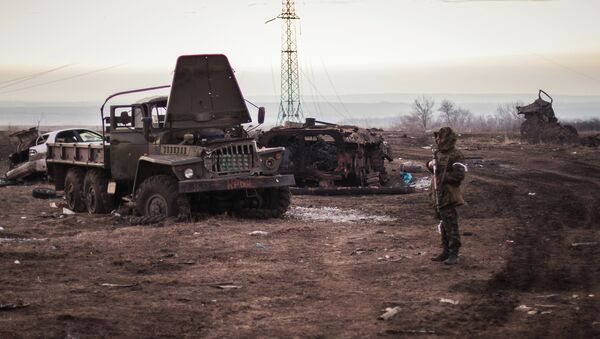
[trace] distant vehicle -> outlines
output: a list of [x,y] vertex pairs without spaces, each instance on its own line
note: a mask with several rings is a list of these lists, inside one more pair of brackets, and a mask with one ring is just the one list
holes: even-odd
[[18,138],[20,142],[16,152],[9,156],[9,170],[6,174],[6,179],[10,180],[14,180],[27,177],[36,174],[46,174],[47,171],[46,158],[48,148],[46,144],[55,142],[74,143],[101,143],[103,139],[102,135],[92,130],[79,128],[63,129],[49,132],[35,137],[38,133],[37,127],[28,130],[15,133],[11,136]]

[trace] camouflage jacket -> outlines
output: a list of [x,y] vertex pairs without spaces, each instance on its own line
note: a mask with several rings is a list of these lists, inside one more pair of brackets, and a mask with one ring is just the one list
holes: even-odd
[[[438,149],[434,152],[437,165],[437,180],[439,205],[438,208],[441,208],[450,205],[458,206],[464,204],[463,194],[461,184],[465,176],[465,168],[457,163],[464,164],[464,155],[455,147],[457,136],[449,127],[444,127],[434,134],[439,137]],[[433,182],[432,182],[430,198],[433,206],[436,207],[436,200],[434,192]]]

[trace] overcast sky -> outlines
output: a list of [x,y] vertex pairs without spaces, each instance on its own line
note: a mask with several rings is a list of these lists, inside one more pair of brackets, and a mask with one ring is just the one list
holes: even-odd
[[[600,95],[600,1],[593,0],[321,0],[296,1],[297,12],[300,17],[298,35],[303,93],[315,95],[385,93],[536,93],[538,88],[544,88],[553,93],[579,95]],[[281,12],[281,1],[203,0],[88,1],[84,0],[20,1],[0,0],[0,54],[0,101],[81,101],[98,100],[115,91],[169,83],[176,57],[183,54],[212,53],[227,53],[245,93],[250,96],[275,95],[279,92],[280,44],[281,22],[263,23]]]

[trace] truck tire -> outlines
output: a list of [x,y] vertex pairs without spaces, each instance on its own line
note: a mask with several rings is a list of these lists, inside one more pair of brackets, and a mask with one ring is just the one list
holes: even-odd
[[150,177],[143,181],[136,193],[136,211],[143,216],[163,216],[167,217],[178,216],[181,214],[190,214],[190,209],[189,198],[185,195],[179,194],[177,181],[174,177],[167,175],[156,175]]
[[263,190],[260,194],[263,201],[262,206],[254,208],[243,208],[237,211],[238,216],[248,218],[264,219],[271,218],[280,218],[288,209],[291,202],[291,194],[288,187],[281,187],[277,188],[268,188]]
[[85,204],[83,198],[83,192],[84,170],[77,168],[69,168],[65,177],[64,194],[68,208],[75,212],[83,212],[85,209]]
[[109,180],[104,171],[97,169],[90,169],[85,173],[83,188],[83,195],[86,208],[88,212],[92,214],[109,213],[113,209],[114,203],[113,196],[109,195],[107,191]]

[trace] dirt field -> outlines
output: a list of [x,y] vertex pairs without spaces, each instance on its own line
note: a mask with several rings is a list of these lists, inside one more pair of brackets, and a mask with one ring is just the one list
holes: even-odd
[[[167,222],[152,226],[132,226],[118,217],[81,214],[61,216],[62,199],[42,200],[31,198],[31,186],[0,187],[0,272],[0,338],[43,337],[47,338],[128,337],[386,337],[558,337],[591,338],[600,336],[600,155],[597,149],[546,145],[534,146],[508,143],[488,135],[464,136],[458,141],[466,156],[483,156],[484,163],[471,166],[466,182],[466,206],[459,208],[463,245],[460,264],[452,268],[430,261],[430,256],[441,250],[426,192],[393,196],[324,197],[294,196],[292,210],[282,219],[264,222],[219,216],[192,223]],[[420,148],[432,142],[425,136],[403,138],[397,133],[386,133],[398,158],[423,161],[430,157],[430,151]],[[387,307],[400,306],[400,312],[389,320],[377,320]],[[4,306],[22,302],[28,307],[12,309]],[[254,231],[266,231],[268,235],[248,235]]]

